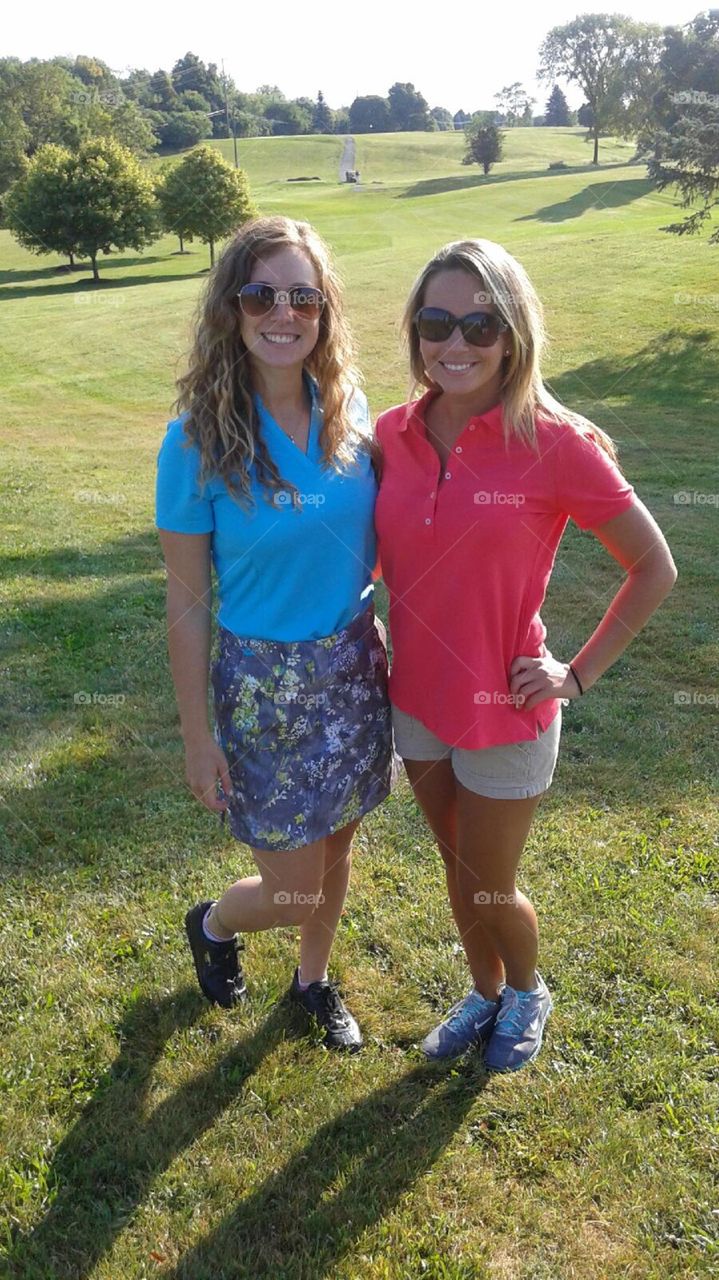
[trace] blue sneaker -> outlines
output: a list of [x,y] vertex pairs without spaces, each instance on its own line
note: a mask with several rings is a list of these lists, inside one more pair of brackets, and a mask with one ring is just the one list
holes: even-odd
[[429,1033],[421,1045],[422,1052],[430,1059],[446,1059],[460,1055],[470,1047],[485,1042],[490,1035],[500,1007],[499,999],[492,1001],[485,998],[474,987],[468,995],[452,1006],[445,1020]]
[[507,985],[503,989],[500,1008],[484,1056],[485,1065],[489,1070],[500,1071],[516,1070],[534,1059],[540,1051],[545,1023],[553,1005],[552,998],[541,976],[537,971],[537,987],[530,991],[520,991]]

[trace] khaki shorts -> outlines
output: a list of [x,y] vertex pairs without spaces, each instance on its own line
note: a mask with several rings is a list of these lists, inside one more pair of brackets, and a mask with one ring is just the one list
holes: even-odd
[[549,726],[536,739],[472,750],[453,747],[440,740],[418,720],[392,705],[392,719],[396,751],[405,759],[424,761],[450,759],[453,771],[458,782],[472,792],[492,798],[507,799],[524,799],[541,794],[550,786],[557,761],[561,730],[562,710],[561,703],[557,714]]

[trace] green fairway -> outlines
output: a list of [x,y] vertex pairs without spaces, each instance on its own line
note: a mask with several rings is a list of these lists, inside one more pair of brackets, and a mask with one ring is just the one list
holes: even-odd
[[[436,851],[405,782],[363,825],[332,964],[368,1044],[355,1060],[331,1058],[303,1037],[279,1000],[295,967],[295,929],[247,939],[248,1009],[238,1014],[208,1008],[197,991],[181,928],[185,907],[251,870],[251,858],[189,794],[167,655],[162,557],[154,521],[155,463],[208,261],[208,247],[164,238],[143,252],[99,257],[100,286],[54,257],[34,258],[0,230],[3,586],[2,655],[3,1042],[0,1051],[0,1195],[6,1210],[0,1273],[16,1280],[204,1280],[215,1277],[363,1280],[666,1280],[717,1274],[719,1229],[712,1173],[719,1146],[716,1099],[719,690],[719,482],[716,431],[716,373],[719,350],[719,258],[704,238],[670,237],[659,228],[677,217],[670,195],[653,192],[629,142],[603,140],[596,170],[582,129],[515,129],[491,175],[461,165],[462,138],[440,133],[357,137],[360,187],[338,183],[341,137],[238,139],[258,209],[311,220],[338,256],[373,415],[406,397],[408,384],[397,324],[415,272],[444,241],[470,235],[499,240],[524,263],[544,300],[551,343],[546,372],[555,395],[602,425],[618,443],[622,467],[665,531],[680,573],[674,592],[640,637],[586,698],[567,707],[556,782],[539,809],[519,875],[540,916],[540,967],[555,1001],[538,1062],[515,1075],[488,1079],[474,1056],[448,1067],[427,1066],[413,1046],[468,987]],[[544,614],[553,655],[567,661],[594,630],[622,575],[593,537],[570,526],[560,549]]]

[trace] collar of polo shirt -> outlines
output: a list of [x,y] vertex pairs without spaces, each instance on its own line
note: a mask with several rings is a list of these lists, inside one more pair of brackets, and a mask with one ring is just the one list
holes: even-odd
[[[405,431],[411,422],[425,423],[426,409],[431,402],[440,392],[438,388],[429,388],[424,395],[407,406],[398,431]],[[468,426],[473,423],[482,423],[503,435],[503,409],[502,402],[500,401],[483,414],[476,415],[468,419]]]

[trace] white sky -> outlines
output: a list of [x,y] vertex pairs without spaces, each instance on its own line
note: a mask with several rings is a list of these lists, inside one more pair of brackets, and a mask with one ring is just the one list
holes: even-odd
[[[703,9],[695,0],[599,0],[583,6],[575,0],[526,0],[509,4],[426,2],[399,3],[388,0],[363,0],[357,4],[326,0],[217,1],[206,8],[180,0],[168,8],[128,0],[118,9],[83,0],[68,0],[60,5],[43,0],[35,5],[8,4],[3,22],[2,54],[25,58],[83,54],[98,56],[120,74],[130,67],[169,68],[190,49],[206,62],[223,63],[240,90],[252,90],[262,83],[277,84],[288,97],[315,96],[320,88],[331,106],[348,105],[357,94],[385,94],[394,81],[412,81],[432,105],[470,111],[494,106],[493,94],[518,79],[537,99],[535,114],[542,111],[550,88],[536,82],[539,45],[551,27],[570,21],[581,12],[621,12],[633,18],[665,25],[683,25]],[[565,85],[570,106],[579,106],[582,96]]]

